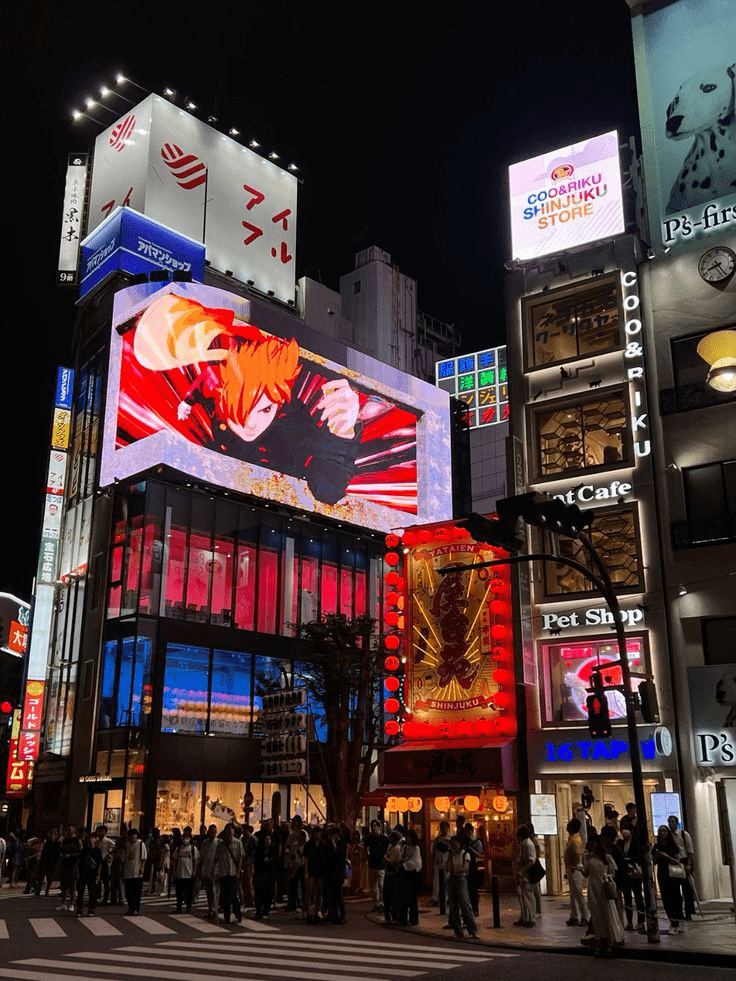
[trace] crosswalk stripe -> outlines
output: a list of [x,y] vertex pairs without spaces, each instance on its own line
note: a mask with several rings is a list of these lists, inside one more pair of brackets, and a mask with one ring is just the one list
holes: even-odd
[[9,939],[8,928],[5,920],[0,920],[0,939]]
[[81,918],[82,923],[89,932],[95,936],[121,936],[122,932],[110,922],[102,918],[93,917],[91,918]]
[[279,928],[270,924],[265,923],[261,920],[255,920],[244,917],[242,922],[233,924],[236,926],[241,927],[254,932],[279,932]]
[[[49,981],[49,975],[47,971],[39,971],[23,970],[16,967],[11,968],[0,968],[0,978],[7,978],[11,981]],[[67,976],[69,981],[110,981],[109,977],[93,976],[85,975],[83,979],[81,975]],[[56,976],[62,981],[63,976],[58,974],[59,965],[56,961],[53,966]]]
[[54,918],[30,918],[29,923],[36,934],[39,938],[56,937],[65,937],[66,933]]
[[[278,940],[274,938],[281,948],[292,946],[314,948],[317,944],[320,948],[344,952],[356,951],[375,952],[377,946],[375,941],[365,941],[322,937],[302,937],[290,936],[279,933]],[[445,946],[422,945],[411,946],[411,948],[440,958],[444,957],[459,958],[470,960],[486,960],[488,955],[477,951],[460,949],[451,951]],[[222,939],[223,944],[240,945],[249,951],[253,943],[252,939],[229,935]],[[407,944],[380,944],[381,953],[400,953],[406,956]],[[518,955],[512,954],[501,955],[494,952],[494,956],[503,956],[512,957]],[[163,946],[177,943],[177,941],[164,942]],[[211,942],[212,938],[205,938]]]
[[161,923],[147,916],[139,916],[129,918],[129,922],[133,923],[137,927],[146,933],[152,935],[175,934],[176,931]]
[[195,930],[204,933],[210,933],[227,934],[225,926],[219,926],[213,922],[201,919],[190,914],[172,914],[178,923],[183,923]]
[[[81,971],[92,969],[103,975],[122,976],[132,976],[139,979],[143,976],[143,965],[128,967],[118,963],[111,965],[99,964],[89,965],[83,961],[65,961],[61,963],[57,960],[38,958],[31,958],[18,962],[21,966],[51,968],[58,978],[63,978],[64,974],[59,974],[59,969]],[[171,981],[202,981],[201,967],[196,973],[184,974],[179,971],[162,970],[151,967],[145,967],[145,977],[167,979]],[[354,981],[353,976],[326,976],[310,975],[310,981]],[[239,977],[239,981],[260,981],[260,975],[256,973],[241,977],[241,971],[234,967],[230,973]],[[9,977],[20,981],[25,977],[20,972],[16,974],[0,972],[0,977]],[[109,977],[91,979],[79,974],[79,981],[109,981]],[[38,981],[48,981],[48,974],[37,974]],[[89,957],[99,957],[93,952],[89,952]],[[243,971],[251,969],[243,967]],[[281,977],[289,977],[287,973]],[[303,979],[303,974],[297,975]]]
[[[330,961],[338,961],[340,966],[347,967],[350,960],[350,970],[357,974],[375,974],[377,968],[375,949],[369,959],[364,955],[327,954],[314,952],[310,956],[320,958],[315,961],[306,960],[307,955],[303,952],[288,952],[280,947],[275,951],[274,945],[249,947],[247,953],[248,965],[244,967],[242,953],[234,951],[227,953],[216,951],[210,946],[203,950],[201,944],[183,943],[173,948],[167,944],[167,949],[139,947],[126,947],[126,958],[132,952],[164,958],[167,965],[180,963],[186,966],[190,961],[203,959],[208,962],[226,962],[241,965],[243,970],[250,969],[257,965],[269,966],[274,963],[273,954],[277,953],[280,968],[300,968],[304,970],[316,967],[331,969]],[[381,956],[380,968],[391,967],[391,977],[416,977],[420,972],[412,968],[433,968],[439,965],[433,960],[411,960],[411,970],[394,967],[395,963],[402,963],[398,958],[392,960]],[[456,959],[454,963],[443,962],[440,966],[451,968],[460,966]],[[179,962],[171,960],[173,954],[179,954],[188,959]],[[268,971],[263,971],[280,977],[282,970]],[[403,962],[407,967],[405,958]]]

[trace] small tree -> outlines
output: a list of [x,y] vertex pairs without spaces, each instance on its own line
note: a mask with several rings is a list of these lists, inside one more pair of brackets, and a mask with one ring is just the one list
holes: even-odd
[[307,650],[301,661],[301,678],[295,676],[295,683],[305,685],[315,700],[324,707],[324,717],[317,723],[324,728],[325,741],[319,744],[319,752],[313,757],[315,774],[324,788],[328,820],[343,823],[352,829],[359,814],[361,795],[369,790],[371,776],[377,765],[376,749],[379,741],[379,699],[382,680],[382,645],[376,640],[376,621],[366,614],[352,619],[342,614],[330,614],[300,627],[299,637],[306,643]]

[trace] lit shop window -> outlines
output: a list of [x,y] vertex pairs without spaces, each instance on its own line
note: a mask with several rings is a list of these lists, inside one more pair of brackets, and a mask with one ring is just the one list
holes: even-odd
[[[606,685],[622,685],[621,670],[619,666],[606,667],[619,659],[617,643],[611,640],[601,641],[582,640],[570,642],[542,645],[544,664],[546,713],[547,722],[579,722],[587,720],[586,701],[591,683],[591,674],[599,669]],[[634,673],[641,674],[646,666],[644,639],[640,637],[627,638],[626,646],[630,669]],[[626,709],[623,694],[615,690],[607,692],[610,717],[616,719],[625,719]],[[632,690],[638,687],[641,679],[631,679]]]
[[550,411],[539,411],[535,416],[538,436],[539,454],[539,475],[544,476],[630,461],[626,406],[621,392],[614,392],[606,397],[587,402],[569,405]]
[[617,349],[621,346],[620,320],[616,279],[587,284],[574,289],[545,294],[544,299],[531,301],[527,308],[527,321],[530,333],[530,366],[538,367]]
[[162,706],[161,731],[194,734],[246,735],[249,731],[251,715],[251,655],[239,652],[171,643],[167,645]]
[[[635,513],[630,509],[612,509],[599,510],[589,531],[591,541],[607,569],[616,591],[640,591],[643,587],[640,558],[637,543]],[[564,564],[544,563],[546,594],[550,596],[592,592],[597,588],[579,572]],[[559,555],[591,567],[587,554],[580,543],[572,539],[561,537],[559,543]]]

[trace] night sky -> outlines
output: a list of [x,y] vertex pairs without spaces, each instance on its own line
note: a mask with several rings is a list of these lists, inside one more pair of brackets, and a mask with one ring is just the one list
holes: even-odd
[[[167,84],[201,106],[200,119],[214,113],[225,133],[230,126],[300,166],[297,271],[337,289],[339,275],[352,268],[356,250],[376,243],[418,283],[419,308],[460,328],[465,351],[504,342],[502,270],[509,252],[504,169],[512,162],[616,128],[624,139],[638,133],[630,17],[625,0],[570,0],[561,6],[534,0],[513,4],[454,3],[431,15],[429,5],[386,3],[354,5],[260,2],[199,4],[26,0],[21,4],[4,4],[0,18],[3,72],[4,206],[2,218],[6,276],[2,402],[4,466],[0,589],[29,599],[37,557],[55,366],[70,360],[75,295],[54,287],[67,154],[90,149],[97,133],[115,118],[97,110],[105,125],[71,123],[71,111],[121,71],[145,89],[160,93]],[[137,103],[145,94],[129,83],[119,91]],[[108,97],[107,104],[123,113],[128,104]]]

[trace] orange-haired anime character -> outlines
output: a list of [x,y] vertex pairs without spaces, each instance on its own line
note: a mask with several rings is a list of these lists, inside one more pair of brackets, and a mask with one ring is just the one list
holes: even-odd
[[177,409],[180,421],[188,418],[196,401],[201,401],[212,418],[213,450],[305,479],[316,498],[332,505],[342,497],[354,471],[357,448],[359,397],[344,378],[325,381],[305,400],[294,396],[295,383],[303,371],[298,341],[269,335],[249,324],[236,321],[232,310],[208,308],[193,300],[168,293],[155,300],[140,317],[134,339],[134,353],[141,366],[160,371],[205,364],[185,394]]

